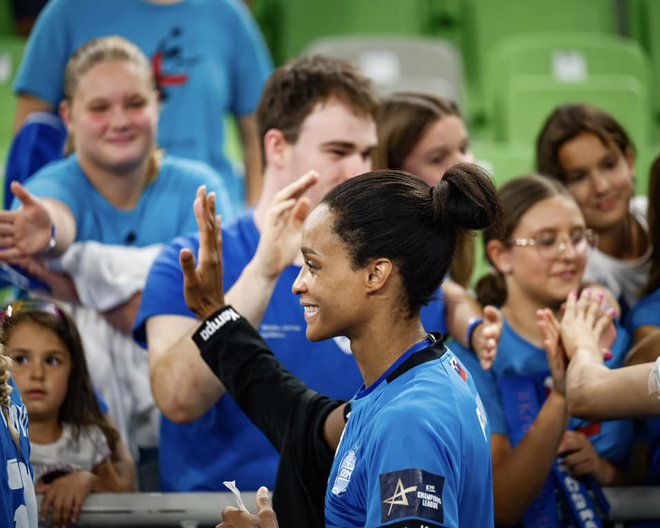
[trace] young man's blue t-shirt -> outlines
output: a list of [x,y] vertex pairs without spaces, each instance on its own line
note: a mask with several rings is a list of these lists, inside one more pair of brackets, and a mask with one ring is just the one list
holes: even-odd
[[[180,425],[162,418],[160,446],[162,490],[169,491],[218,490],[222,480],[235,480],[240,489],[255,490],[262,485],[273,486],[279,456],[262,433],[254,427],[229,395],[225,394],[206,414],[193,423]],[[337,338],[312,344],[307,340],[303,309],[290,289],[301,268],[290,266],[280,276],[258,330],[283,365],[311,388],[332,398],[348,400],[363,381],[345,338]],[[185,247],[197,254],[199,247],[199,235],[178,238],[166,247],[152,267],[144,290],[133,336],[146,348],[146,323],[149,318],[162,315],[177,315],[195,317],[187,308],[183,294],[183,276],[179,263],[179,250]],[[259,241],[259,232],[254,222],[253,214],[249,212],[241,216],[236,222],[223,228],[223,265],[225,290],[229,290],[254,255]],[[426,327],[444,332],[444,304],[438,300],[424,309]]]

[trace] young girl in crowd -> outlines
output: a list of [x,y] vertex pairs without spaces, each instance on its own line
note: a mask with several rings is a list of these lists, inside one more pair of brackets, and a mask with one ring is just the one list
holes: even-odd
[[[627,463],[632,443],[632,423],[624,421],[593,424],[568,418],[563,371],[550,368],[544,350],[544,336],[537,320],[537,311],[548,308],[556,313],[568,295],[580,286],[589,248],[596,240],[573,197],[560,182],[532,174],[509,182],[498,191],[503,207],[504,226],[501,233],[491,230],[485,231],[486,253],[495,271],[478,282],[477,295],[481,302],[500,306],[505,321],[498,353],[491,372],[480,372],[473,355],[457,345],[452,346],[474,375],[491,424],[495,510],[496,521],[506,524],[524,522],[525,526],[557,525],[554,489],[556,479],[592,477],[600,486],[614,485],[621,480],[620,468]],[[612,348],[608,366],[622,366],[629,339],[624,332],[619,334]],[[570,496],[561,487],[559,496]],[[562,455],[562,468],[555,460]]]
[[651,244],[646,216],[647,204],[646,197],[634,197],[634,147],[625,130],[612,116],[595,107],[579,104],[558,107],[548,118],[538,137],[536,154],[539,173],[562,181],[574,197],[583,213],[587,226],[598,235],[598,244],[590,250],[584,281],[603,284],[611,290],[621,305],[624,314],[636,303],[647,280],[650,266]]
[[[223,183],[217,173],[203,163],[164,155],[157,145],[159,110],[158,94],[150,63],[137,47],[120,37],[107,37],[85,43],[70,59],[65,72],[64,99],[60,108],[75,153],[64,160],[48,165],[32,177],[24,187],[14,181],[12,188],[15,210],[0,213],[0,260],[13,261],[58,256],[74,243],[99,243],[105,246],[140,248],[162,244],[197,227],[187,198],[202,184],[217,192],[223,218],[231,219],[233,210]],[[92,372],[94,387],[100,391],[122,435],[137,453],[136,447],[153,448],[157,446],[159,416],[149,389],[148,358],[129,336],[140,301],[141,287],[133,288],[110,306],[81,305],[77,294],[82,287],[88,290],[86,298],[94,298],[93,291],[101,289],[95,273],[103,264],[103,253],[90,251],[89,261],[76,272],[76,288],[62,288],[67,278],[51,272],[38,277],[50,284],[57,298],[74,302],[70,308],[79,327],[87,328],[83,337],[89,361],[99,367]],[[144,281],[151,262],[157,253],[152,251],[152,258],[137,265],[132,259],[129,270],[121,270],[130,257],[116,259],[118,276],[140,273]],[[122,290],[111,286],[105,290],[115,293]]]
[[33,467],[37,493],[44,493],[41,516],[44,520],[50,515],[55,526],[76,523],[86,496],[93,492],[134,492],[135,470],[127,449],[116,430],[102,413],[90,381],[80,336],[73,320],[55,304],[46,300],[16,301],[7,307],[3,341],[13,364],[12,371],[16,384],[24,399],[29,417],[30,460]]
[[[396,171],[377,171],[346,180],[329,193],[305,221],[301,251],[306,262],[293,286],[304,308],[308,339],[315,341],[338,335],[347,335],[365,383],[352,400],[347,422],[328,480],[317,465],[337,442],[336,426],[344,422],[336,416],[339,404],[306,390],[290,375],[283,373],[254,329],[225,302],[218,268],[217,227],[203,193],[197,205],[201,243],[197,270],[191,252],[185,249],[180,256],[186,279],[184,290],[189,308],[207,320],[193,336],[207,364],[237,398],[241,406],[279,447],[282,441],[304,455],[301,478],[305,495],[320,482],[326,482],[325,527],[373,526],[397,522],[412,526],[493,526],[488,424],[469,374],[435,336],[423,329],[419,314],[421,306],[429,302],[449,268],[458,233],[464,229],[480,229],[498,217],[499,207],[495,191],[487,176],[473,166],[463,164],[450,169],[442,182],[432,188],[416,176]],[[246,355],[262,358],[261,363],[248,362],[259,370],[234,370]],[[263,370],[263,358],[272,366]]]
[[0,526],[17,526],[31,528],[37,528],[37,503],[34,488],[33,475],[30,463],[30,443],[27,435],[28,423],[27,411],[15,386],[10,373],[11,361],[4,353],[2,345],[0,345]]

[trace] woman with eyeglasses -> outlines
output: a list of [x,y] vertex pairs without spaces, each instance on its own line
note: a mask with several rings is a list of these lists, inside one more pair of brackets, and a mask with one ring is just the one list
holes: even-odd
[[[617,484],[622,476],[619,467],[626,463],[632,443],[632,425],[629,421],[594,424],[572,419],[568,415],[565,388],[565,371],[562,364],[548,365],[538,313],[548,308],[557,314],[569,293],[580,287],[589,249],[597,242],[593,232],[586,227],[585,220],[574,198],[561,183],[538,175],[530,175],[507,182],[498,192],[503,206],[503,228],[500,233],[489,229],[484,234],[487,256],[495,271],[480,280],[476,288],[481,304],[492,304],[501,308],[504,324],[497,357],[490,372],[479,371],[474,355],[455,343],[452,347],[474,376],[491,425],[494,495],[496,522],[508,525],[541,526],[558,526],[570,519],[557,514],[556,497],[572,497],[558,482],[584,483],[583,494],[596,482],[601,486]],[[619,333],[611,347],[610,367],[621,366],[629,341],[625,333]],[[560,511],[569,512],[568,505]]]

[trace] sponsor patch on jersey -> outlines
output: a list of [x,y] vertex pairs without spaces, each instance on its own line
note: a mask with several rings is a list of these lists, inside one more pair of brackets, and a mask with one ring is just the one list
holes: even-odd
[[332,489],[332,494],[339,496],[345,492],[350,482],[355,466],[357,458],[354,450],[349,450],[342,459]]
[[442,496],[445,478],[419,469],[409,469],[380,475],[381,513],[381,522],[386,523],[399,519],[410,518],[415,518],[442,523],[444,519]]

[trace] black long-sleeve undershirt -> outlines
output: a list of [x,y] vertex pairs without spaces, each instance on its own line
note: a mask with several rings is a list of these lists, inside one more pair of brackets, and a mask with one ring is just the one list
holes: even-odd
[[332,400],[311,390],[282,366],[251,324],[227,305],[207,319],[193,337],[204,360],[252,422],[260,429],[281,454],[273,496],[273,504],[281,527],[324,527],[324,500],[326,487],[334,455],[324,438],[324,424],[329,414],[343,402]]

